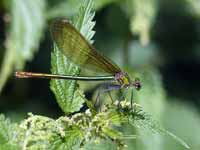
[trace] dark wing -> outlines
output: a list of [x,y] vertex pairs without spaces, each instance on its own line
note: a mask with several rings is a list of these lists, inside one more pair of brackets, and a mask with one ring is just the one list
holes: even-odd
[[108,58],[104,56],[95,50],[95,48],[79,33],[67,20],[63,19],[56,19],[51,25],[51,31],[52,37],[58,47],[63,53],[63,54],[73,62],[78,65],[88,69],[91,70],[95,70],[100,71],[105,73],[114,74],[118,72],[121,72],[120,68],[113,62]]

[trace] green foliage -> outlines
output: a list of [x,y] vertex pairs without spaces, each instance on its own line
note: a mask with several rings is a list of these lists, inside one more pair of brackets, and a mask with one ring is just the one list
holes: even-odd
[[98,140],[94,140],[90,142],[89,142],[84,146],[83,150],[102,150],[102,146],[104,150],[116,150],[117,149],[116,145],[114,145],[112,141],[108,139],[105,140],[100,140],[96,141]]
[[[200,122],[199,112],[195,108],[194,106],[188,103],[184,104],[182,104],[180,100],[176,101],[175,99],[171,99],[171,101],[167,103],[166,104],[165,112],[163,116],[163,125],[168,129],[183,139],[187,141],[190,146],[192,150],[198,150],[199,148],[199,144],[200,138],[199,133],[200,135],[200,130],[199,126]],[[171,139],[169,138],[167,138],[163,145],[164,148],[165,146],[165,150],[169,149],[173,149],[175,146],[177,149],[181,149],[181,146],[179,145]]]
[[[99,147],[99,143],[101,146],[101,142],[108,140],[109,141],[120,149],[126,149],[127,146],[124,142],[124,140],[129,139],[134,139],[140,137],[131,134],[127,135],[117,129],[123,124],[128,124],[132,125],[140,130],[146,130],[149,132],[160,134],[166,134],[172,136],[186,148],[188,148],[187,144],[186,144],[177,137],[165,130],[155,121],[136,104],[134,104],[134,112],[132,109],[129,102],[123,101],[119,104],[113,105],[106,105],[106,110],[99,113],[93,112],[88,109],[83,113],[78,113],[70,117],[65,116],[61,117],[56,120],[47,117],[29,114],[29,117],[23,121],[17,126],[2,118],[0,131],[3,145],[7,149],[11,149],[11,146],[20,147],[24,149],[36,150],[39,149],[48,149],[55,150],[68,149],[70,150],[82,148],[84,149],[91,144],[94,149]],[[12,143],[12,145],[8,144]]]
[[126,0],[126,4],[124,8],[124,10],[130,18],[130,28],[132,32],[133,35],[139,35],[140,39],[140,42],[144,45],[148,44],[150,39],[150,30],[154,22],[156,15],[157,10],[158,0],[139,0],[141,1],[135,0]]
[[196,16],[200,17],[200,8],[199,10],[200,6],[199,1],[197,0],[186,0],[187,5],[186,3],[187,7],[188,5],[188,9],[190,12],[191,13],[195,16]]
[[[139,103],[141,106],[134,105],[138,107],[135,111],[135,116],[130,117],[131,115],[129,116],[130,120],[129,123],[133,126],[129,128],[125,127],[125,132],[129,132],[137,135],[135,142],[131,141],[127,143],[128,147],[135,147],[135,149],[141,149],[139,150],[146,149],[144,150],[149,149],[149,150],[154,149],[158,149],[158,150],[163,148],[163,143],[168,138],[177,142],[176,143],[180,147],[184,147],[188,149],[189,149],[190,146],[189,146],[180,138],[169,131],[162,127],[163,120],[163,116],[168,115],[168,111],[167,111],[165,115],[166,104],[166,96],[163,87],[161,78],[158,71],[154,68],[150,67],[145,69],[141,71],[143,73],[141,74],[137,74],[139,73],[133,74],[132,72],[132,75],[140,77],[142,84],[143,82],[143,87],[140,92],[135,92],[134,94],[135,102]],[[127,99],[129,99],[130,95],[127,95]],[[151,112],[152,115],[151,115],[146,112]],[[151,139],[150,141],[148,140]]]
[[[195,114],[190,114],[189,111],[182,110],[179,116],[175,116],[182,107],[178,106],[172,108],[165,103],[166,96],[163,87],[159,73],[153,67],[143,71],[143,73],[140,77],[144,86],[142,90],[139,94],[135,94],[136,102],[141,104],[143,108],[134,103],[134,109],[132,110],[129,102],[123,101],[118,105],[106,105],[104,111],[97,113],[90,101],[85,100],[83,92],[75,81],[51,80],[51,89],[54,93],[57,101],[63,112],[67,114],[79,111],[85,101],[89,109],[82,113],[77,113],[70,116],[63,116],[57,119],[36,115],[29,114],[28,118],[24,120],[19,124],[12,123],[1,115],[0,118],[0,149],[7,150],[21,149],[25,150],[28,149],[32,150],[43,149],[58,150],[67,149],[71,150],[76,149],[102,149],[103,146],[106,149],[131,149],[133,148],[143,150],[142,146],[136,147],[138,143],[133,141],[140,140],[140,145],[147,145],[148,149],[152,149],[152,142],[154,135],[159,135],[159,143],[155,147],[160,150],[163,146],[167,148],[170,147],[166,144],[161,145],[160,139],[163,139],[163,135],[167,135],[170,139],[174,139],[180,148],[190,148],[184,141],[162,127],[159,123],[164,121],[161,119],[164,115],[168,121],[172,115],[175,120],[182,118],[182,114],[188,118],[181,124],[189,123],[191,118]],[[17,3],[11,10],[14,19],[9,31],[9,39],[7,43],[8,50],[5,57],[7,62],[3,62],[8,65],[4,70],[2,76],[6,78],[12,68],[22,68],[26,60],[30,60],[38,45],[43,29],[46,20],[42,13],[45,7],[45,1],[34,1],[13,0],[12,3]],[[93,0],[84,0],[82,4],[77,0],[62,1],[62,2],[48,11],[46,17],[49,19],[59,16],[73,16],[78,13],[72,20],[72,24],[81,32],[90,43],[93,43],[92,38],[95,32],[92,30],[95,24],[92,20],[95,14],[91,11],[93,7]],[[154,19],[157,10],[156,5],[157,1],[144,1],[127,0],[130,7],[130,12],[129,17],[131,21],[131,27],[133,34],[139,34],[143,43],[147,43],[149,39],[149,31]],[[52,73],[78,75],[80,72],[80,68],[68,60],[58,49],[54,44],[51,61],[51,69]],[[94,4],[95,9],[99,9],[112,2],[117,2],[117,0],[96,0]],[[37,6],[30,10],[30,12],[22,15],[22,10],[29,7],[29,3]],[[132,126],[127,135],[122,128],[127,124]],[[147,112],[151,112],[159,122],[155,120]],[[35,19],[33,15],[36,11],[38,16]],[[196,117],[191,122],[195,120],[197,125],[199,124]],[[131,140],[131,144],[126,144],[127,140]],[[149,131],[150,137],[144,134]],[[189,142],[198,143],[198,136],[196,142],[192,141]],[[168,124],[167,127],[175,127]],[[198,132],[198,126],[194,129]],[[21,21],[17,20],[20,15]],[[24,29],[29,31],[25,33]],[[183,107],[187,110],[189,107]],[[1,82],[6,82],[3,79]],[[26,21],[27,17],[29,21]]]
[[67,17],[69,18],[75,15],[75,13],[76,15],[78,11],[81,3],[80,4],[80,0],[65,0],[61,1],[60,3],[58,3],[50,9],[48,10],[47,14],[47,18],[49,19],[59,17]]
[[83,36],[84,36],[92,45],[93,41],[92,39],[95,33],[93,30],[93,28],[95,24],[95,23],[96,22],[92,21],[94,17],[95,13],[93,11],[92,13],[93,4],[93,0],[83,0],[83,2],[82,6],[80,6],[78,15],[74,17],[73,21],[73,25],[74,25],[76,29],[78,29]]
[[44,28],[45,22],[44,15],[45,5],[45,1],[43,0],[34,0],[36,1],[28,0],[11,0],[10,7],[11,12],[11,16],[7,16],[8,22],[10,17],[11,19],[12,17],[11,23],[8,29],[8,36],[6,40],[6,51],[3,62],[0,74],[1,78],[0,83],[0,92],[3,87],[9,75],[12,73],[13,69],[19,69],[17,70],[23,69],[24,65],[27,60],[31,60],[35,51],[37,50]]
[[24,134],[24,139],[22,139],[22,142],[21,147],[23,147],[26,149],[36,150],[37,149],[50,149],[54,150],[69,149],[73,149],[73,146],[79,143],[78,141],[80,141],[81,137],[80,133],[81,133],[80,129],[79,129],[75,127],[71,128],[71,126],[67,124],[71,122],[69,118],[65,120],[65,119],[61,118],[57,120],[54,120],[50,118],[42,116],[39,116],[30,114],[29,113],[30,117],[23,121],[19,126],[22,131]]
[[[77,111],[81,108],[84,101],[83,96],[84,98],[83,92],[78,89],[76,81],[66,80],[52,80],[50,84],[51,84],[51,89],[54,93],[56,97],[56,99],[63,112],[68,113],[72,112]],[[80,69],[67,60],[67,59],[58,49],[54,44],[54,49],[52,55],[52,73],[65,74],[70,74],[75,75],[79,73],[80,71]]]
[[[199,18],[200,16],[200,4],[198,0],[185,0],[179,1],[179,0],[172,2],[168,2],[170,1],[163,0],[162,2],[161,0],[161,5],[165,7],[166,6],[167,6],[169,10],[170,6],[173,10],[173,7],[177,10],[179,10],[176,12],[181,12],[179,13],[183,14],[183,10],[185,11],[184,13],[186,13],[194,17],[195,17]],[[179,6],[181,7],[178,8],[173,6]]]
[[6,118],[2,115],[0,115],[0,149],[5,150],[15,150],[20,148],[18,147],[16,139],[15,139],[17,135],[15,131],[17,128],[16,124],[13,124],[9,121],[11,120],[5,119]]
[[[70,18],[74,16],[74,15],[78,13],[80,6],[81,5],[80,0],[64,0],[62,1],[55,6],[49,10],[47,14],[47,18],[52,19],[50,18],[62,17],[66,17]],[[114,3],[121,1],[119,0],[93,0],[94,5],[93,6],[94,9],[97,10],[101,9],[106,6],[110,4],[116,2]]]
[[[77,86],[77,85],[76,81],[56,80],[51,80],[51,88],[55,95],[58,103],[59,105],[65,113],[69,113],[77,111],[81,108],[84,101],[83,97],[84,97],[83,93],[81,92]],[[92,20],[95,14],[91,12],[92,8],[92,1],[90,0],[85,0],[81,6],[79,10],[79,11],[78,15],[74,18],[73,23],[77,30],[79,30],[85,37],[88,41],[93,42],[92,40],[93,34],[94,36],[94,31],[92,30],[95,24]],[[55,46],[54,45],[54,50],[52,54],[52,67],[51,72],[54,74],[66,74],[77,75],[80,73],[80,69],[61,53],[59,49]]]
[[119,0],[93,0],[95,1],[94,6],[96,10],[100,9],[112,3],[116,3],[121,1]]
[[[32,60],[34,54],[38,48],[40,41],[44,31],[44,29],[47,19],[64,16],[71,17],[79,12],[79,16],[85,13],[83,12],[90,10],[91,4],[88,4],[88,8],[79,11],[80,4],[79,0],[70,0],[64,1],[54,7],[50,9],[45,14],[46,8],[46,0],[11,0],[9,4],[11,16],[7,16],[7,20],[10,24],[8,29],[8,36],[6,42],[6,51],[2,65],[0,73],[1,80],[0,81],[0,93],[5,83],[8,77],[9,77],[13,70],[19,70],[23,69],[26,62]],[[87,27],[83,25],[81,29],[80,27],[81,25],[80,23],[78,29],[85,30],[80,33],[84,32],[86,37],[90,42],[95,32],[87,32],[87,30],[91,30],[95,24],[91,21],[94,14],[92,13],[85,16],[79,17],[79,19],[85,19],[84,23],[88,21]],[[115,0],[111,0],[103,1],[97,0],[97,8],[101,8],[106,5]],[[10,18],[12,19],[10,23]],[[74,21],[77,23],[79,21]],[[86,35],[87,33],[90,35]],[[88,13],[90,12],[85,12]]]
[[183,146],[188,149],[190,149],[190,147],[181,139],[172,133],[168,131],[161,127],[159,123],[152,118],[151,115],[150,115],[142,110],[141,108],[137,108],[135,111],[135,113],[131,119],[130,120],[130,124],[137,128],[141,130],[141,128],[142,128],[148,132],[152,132],[154,135],[154,133],[164,135],[170,136],[172,138],[176,141]]

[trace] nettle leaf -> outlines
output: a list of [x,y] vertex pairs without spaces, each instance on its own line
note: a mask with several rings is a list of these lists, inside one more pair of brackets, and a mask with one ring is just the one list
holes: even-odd
[[84,36],[92,45],[93,41],[92,39],[95,33],[95,31],[93,31],[94,25],[95,27],[95,23],[96,22],[92,21],[95,15],[95,14],[96,13],[92,12],[93,4],[93,0],[83,0],[83,4],[84,5],[80,6],[79,10],[79,14],[78,15],[74,17],[73,21],[73,25],[74,25],[76,29],[78,29],[83,36]]
[[[78,86],[75,80],[51,80],[51,89],[54,93],[57,101],[62,110],[66,113],[77,111],[81,108],[84,101],[83,96],[84,98],[83,92],[76,86]],[[53,52],[51,56],[52,63],[52,67],[51,72],[55,74],[63,74],[70,75],[68,74],[75,75],[79,74],[80,70],[77,66],[73,64],[64,56],[63,56],[62,52],[58,49],[56,45],[54,43],[54,48]]]
[[[62,1],[53,7],[48,11],[47,12],[47,18],[50,19],[58,17],[67,17],[71,18],[72,17],[77,13],[78,13],[79,9],[81,5],[80,0],[67,0]],[[120,2],[120,0],[93,0],[94,6],[93,8],[96,10],[102,9],[102,8],[107,6],[108,5],[116,2]]]
[[[83,92],[79,89],[76,81],[68,80],[51,80],[51,88],[55,95],[58,103],[62,110],[66,113],[71,113],[77,111],[79,111],[82,106],[84,102],[84,96]],[[72,23],[76,28],[76,29],[80,31],[85,38],[91,43],[93,43],[92,38],[95,32],[92,30],[95,24],[92,20],[95,14],[91,12],[92,8],[93,2],[92,0],[84,0],[80,7],[79,12],[74,18]],[[66,57],[60,51],[55,45],[54,48],[52,55],[52,67],[51,71],[54,75],[55,74],[78,75],[80,72],[80,68],[74,64]]]
[[180,138],[169,131],[163,128],[158,121],[154,120],[152,116],[146,112],[145,113],[139,105],[135,105],[134,112],[135,113],[130,113],[129,116],[133,115],[131,116],[133,117],[129,117],[129,123],[135,127],[139,130],[145,130],[147,132],[151,132],[152,134],[156,134],[165,135],[170,137],[177,141],[177,142],[183,146],[188,149],[190,149],[186,142],[185,142]]
[[116,2],[120,2],[120,0],[95,0],[95,5],[94,6],[96,10],[98,10],[108,5]]
[[47,11],[47,18],[50,19],[58,17],[71,17],[78,13],[79,11],[79,9],[81,5],[80,0],[66,0],[62,1]]
[[144,45],[148,44],[149,43],[150,33],[150,29],[155,19],[157,10],[158,0],[127,0],[127,4],[125,7],[125,9],[130,8],[127,10],[125,10],[128,14],[130,18],[130,27],[133,34],[138,34],[140,38],[140,42]]
[[13,124],[9,121],[11,120],[5,119],[6,118],[2,115],[0,115],[0,149],[5,150],[12,150],[19,149],[19,146],[17,142],[16,141],[16,132],[17,128],[16,124]]
[[1,76],[0,85],[0,92],[3,87],[9,75],[12,73],[13,69],[19,69],[17,70],[23,69],[24,66],[26,61],[32,59],[34,53],[38,48],[41,37],[44,29],[45,23],[45,18],[44,14],[45,8],[45,0],[11,0],[11,14],[10,19],[11,17],[11,22],[8,29],[8,35],[6,41],[6,50],[4,58],[2,65],[0,76]]
[[[129,123],[135,128],[130,129],[140,137],[139,140],[136,140],[136,144],[139,145],[136,149],[147,149],[146,146],[149,149],[155,148],[153,149],[161,149],[163,140],[167,139],[167,135],[170,139],[177,141],[180,144],[184,146],[185,148],[189,148],[189,147],[183,140],[164,128],[163,128],[161,124],[163,120],[162,121],[166,104],[165,100],[166,96],[163,87],[161,77],[159,73],[156,69],[151,67],[150,69],[145,69],[142,74],[135,74],[137,73],[133,74],[141,79],[142,86],[143,85],[144,85],[141,90],[142,91],[136,92],[134,94],[135,98],[134,96],[136,102],[140,104],[141,106],[135,104],[134,113],[128,112],[129,119],[130,119]],[[126,99],[130,99],[130,95],[127,95]],[[151,114],[150,114],[146,112],[151,112]],[[151,145],[153,144],[151,143],[157,143],[155,144]],[[132,144],[131,142],[130,145]]]
[[71,123],[69,117],[65,120],[61,118],[57,120],[52,119],[47,117],[37,115],[29,114],[29,117],[20,124],[19,127],[24,135],[19,141],[19,142],[24,149],[34,150],[37,149],[43,149],[58,150],[67,149],[71,150],[74,146],[79,145],[80,145],[81,137],[81,133],[80,129],[76,128],[71,128],[70,123]]
[[[69,150],[73,150],[83,148],[91,142],[94,141],[93,146],[98,147],[98,143],[103,140],[104,141],[111,140],[113,145],[114,143],[120,147],[124,147],[124,143],[119,140],[122,136],[121,132],[120,132],[115,129],[111,127],[117,123],[115,118],[113,122],[113,117],[112,113],[104,112],[100,113],[93,117],[90,110],[85,111],[87,112],[74,114],[72,117],[62,116],[56,120],[46,117],[37,115],[29,114],[29,117],[20,123],[18,127],[20,131],[16,138],[18,142],[23,149],[27,149],[31,150],[40,149],[61,150],[65,149]],[[114,116],[118,114],[114,113]]]
[[188,7],[189,12],[190,12],[195,15],[199,17],[200,17],[200,2],[197,0],[187,0],[185,5],[189,6]]

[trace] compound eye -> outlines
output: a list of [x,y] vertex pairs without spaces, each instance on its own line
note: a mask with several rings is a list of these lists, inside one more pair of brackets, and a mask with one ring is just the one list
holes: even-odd
[[134,87],[135,85],[136,90],[140,90],[142,87],[142,86],[141,82],[139,78],[135,78]]

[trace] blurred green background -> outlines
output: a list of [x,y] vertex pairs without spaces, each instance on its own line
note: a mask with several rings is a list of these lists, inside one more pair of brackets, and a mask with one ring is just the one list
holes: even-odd
[[[96,32],[94,39],[96,48],[116,62],[120,66],[132,74],[141,78],[143,85],[143,89],[135,94],[135,98],[137,103],[141,104],[143,108],[161,122],[165,128],[171,131],[186,141],[191,147],[194,150],[200,149],[200,68],[200,0],[172,0],[174,1],[163,0],[94,0],[94,9],[96,13],[95,19],[96,25],[94,29]],[[17,79],[13,76],[15,70],[23,70],[37,72],[50,72],[51,51],[53,47],[49,32],[48,23],[55,18],[60,17],[72,18],[76,13],[79,7],[80,0],[0,0],[0,61],[1,65],[0,76],[0,112],[11,118],[14,121],[19,121],[26,117],[27,112],[30,112],[55,118],[63,114],[57,104],[54,96],[49,88],[49,80],[33,79],[25,80],[21,79]],[[145,134],[143,139],[136,142],[129,141],[130,146],[129,149],[181,149],[182,147],[172,140],[156,136]],[[128,127],[124,129],[128,132],[133,131]],[[91,95],[90,91],[86,92],[86,96]]]

